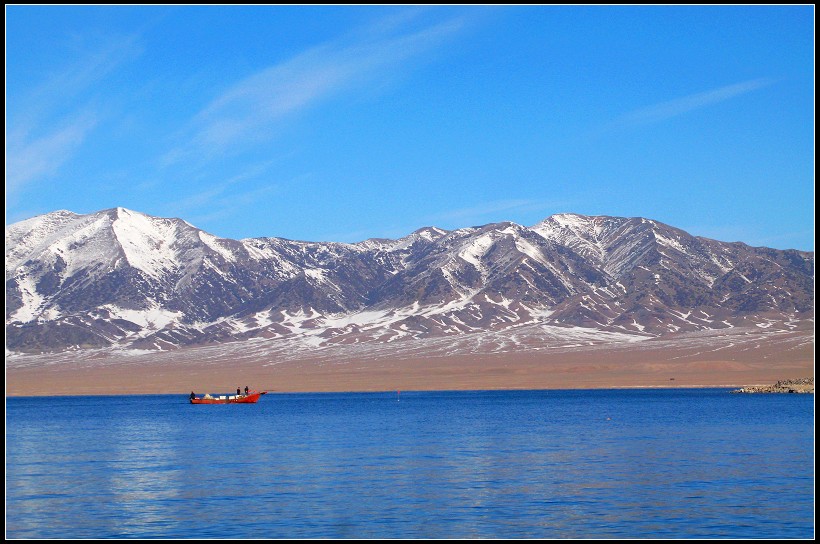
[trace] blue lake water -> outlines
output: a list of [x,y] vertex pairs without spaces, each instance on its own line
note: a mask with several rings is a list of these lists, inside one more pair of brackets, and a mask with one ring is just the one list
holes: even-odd
[[726,389],[672,389],[664,390],[505,391],[312,394],[267,394],[256,405],[189,405],[186,396],[11,398],[6,399],[6,538],[742,538],[814,538],[814,395],[738,395]]

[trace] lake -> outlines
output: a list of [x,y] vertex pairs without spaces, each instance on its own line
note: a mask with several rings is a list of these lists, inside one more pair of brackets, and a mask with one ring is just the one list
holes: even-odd
[[268,394],[252,405],[189,405],[186,395],[32,398],[6,398],[6,538],[738,538],[814,538],[814,395],[732,395],[728,389],[630,390],[583,390]]

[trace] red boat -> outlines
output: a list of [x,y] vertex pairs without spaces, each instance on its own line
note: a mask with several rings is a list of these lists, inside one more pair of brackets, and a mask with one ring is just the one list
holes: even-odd
[[190,404],[221,404],[244,403],[256,403],[262,395],[266,394],[268,391],[257,392],[259,391],[251,391],[245,395],[222,395],[212,396],[207,394],[202,397],[190,396]]

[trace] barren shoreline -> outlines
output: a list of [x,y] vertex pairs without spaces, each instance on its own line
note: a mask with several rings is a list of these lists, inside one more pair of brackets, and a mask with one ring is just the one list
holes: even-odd
[[[559,387],[545,388],[532,387],[528,388],[491,388],[469,389],[400,389],[378,390],[327,390],[319,391],[307,390],[303,391],[299,390],[288,391],[266,390],[267,394],[310,394],[357,393],[387,393],[391,394],[417,392],[466,392],[473,391],[477,392],[486,391],[566,391],[576,390],[581,391],[604,390],[641,390],[664,389],[731,389],[739,386],[735,384],[713,384],[711,385],[696,385],[674,386],[659,385],[633,386],[569,387],[563,388]],[[154,392],[152,393],[97,393],[46,395],[29,395],[7,394],[5,398],[35,398],[47,396],[52,397],[114,396],[181,395],[187,398],[190,392],[168,392],[160,393]],[[232,390],[218,391],[217,394],[231,394]]]
[[776,333],[737,330],[724,335],[691,335],[634,343],[617,343],[568,348],[521,344],[516,352],[488,353],[445,352],[426,345],[407,343],[402,350],[372,352],[356,346],[342,346],[328,350],[288,353],[253,349],[245,344],[132,355],[113,353],[47,355],[6,358],[6,396],[87,395],[189,394],[192,390],[199,394],[234,391],[237,387],[278,392],[364,392],[387,391],[580,389],[743,387],[814,376],[814,331],[784,331]]

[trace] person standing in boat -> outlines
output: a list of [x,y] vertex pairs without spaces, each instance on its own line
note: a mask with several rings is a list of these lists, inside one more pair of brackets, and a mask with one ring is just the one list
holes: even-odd
[[247,385],[246,385],[244,390],[245,396],[247,396],[249,392],[249,389]]
[[192,391],[190,395],[190,399],[193,400],[197,397],[196,396],[194,392]]
[[237,387],[236,394],[237,398],[238,397],[242,394],[241,393],[240,387]]

